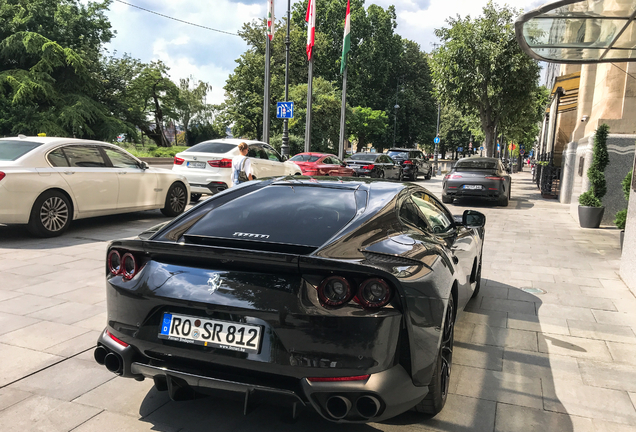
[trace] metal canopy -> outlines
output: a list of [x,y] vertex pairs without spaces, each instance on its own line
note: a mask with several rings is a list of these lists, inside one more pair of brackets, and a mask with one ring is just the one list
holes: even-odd
[[521,15],[515,23],[516,37],[523,51],[532,57],[541,61],[561,63],[591,63],[632,61],[636,60],[636,0],[562,0],[546,4],[528,13]]

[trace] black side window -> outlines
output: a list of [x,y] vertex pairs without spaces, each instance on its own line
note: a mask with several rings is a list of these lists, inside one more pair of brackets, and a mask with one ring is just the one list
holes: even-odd
[[258,153],[260,149],[260,146],[254,145],[250,145],[249,148],[247,156],[249,157],[258,158]]
[[64,148],[64,152],[67,157],[71,167],[88,168],[103,168],[107,167],[106,163],[97,147],[93,146],[68,146]]
[[48,160],[53,167],[69,167],[69,163],[62,149],[58,148],[48,154]]
[[403,202],[400,208],[399,216],[403,223],[410,225],[423,231],[427,231],[428,227],[421,217],[415,205],[410,198],[406,198]]

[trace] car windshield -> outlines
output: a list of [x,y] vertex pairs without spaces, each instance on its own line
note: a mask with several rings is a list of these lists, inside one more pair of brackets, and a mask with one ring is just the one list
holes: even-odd
[[408,152],[394,151],[390,151],[389,150],[388,155],[393,158],[408,159]]
[[23,156],[32,150],[38,147],[44,143],[42,143],[25,141],[21,140],[0,140],[0,161],[14,161]]
[[187,231],[186,235],[221,238],[239,241],[254,241],[317,247],[323,244],[350,221],[356,213],[356,202],[353,190],[321,187],[291,185],[272,185],[239,197],[210,211]]
[[350,159],[353,160],[369,161],[373,161],[377,158],[377,154],[371,153],[357,153],[353,155],[352,155]]
[[320,157],[321,156],[314,155],[302,154],[298,154],[291,158],[290,161],[301,162],[316,162]]
[[216,142],[213,141],[209,142],[203,142],[189,148],[185,152],[213,153],[217,154],[221,154],[226,153],[237,147],[237,145],[223,142]]
[[496,169],[496,161],[484,160],[476,160],[474,161],[462,161],[457,163],[455,167],[457,170],[466,169],[485,169],[489,170]]

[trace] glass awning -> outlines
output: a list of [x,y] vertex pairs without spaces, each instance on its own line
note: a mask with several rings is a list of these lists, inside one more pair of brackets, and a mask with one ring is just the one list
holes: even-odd
[[544,5],[519,17],[515,24],[516,36],[522,50],[537,60],[561,63],[587,63],[632,61],[636,60],[636,0],[561,0]]

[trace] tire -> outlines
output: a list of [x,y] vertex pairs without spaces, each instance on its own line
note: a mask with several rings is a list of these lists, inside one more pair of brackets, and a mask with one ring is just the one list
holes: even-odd
[[432,171],[432,167],[428,172],[425,177],[425,180],[429,180],[431,179]]
[[419,173],[417,167],[414,172],[413,171],[411,178],[412,176],[412,181],[416,181]]
[[384,179],[384,171],[379,171],[378,176],[379,179]]
[[54,237],[63,234],[68,228],[73,216],[73,210],[72,205],[68,197],[60,191],[55,190],[51,190],[43,193],[37,198],[32,208],[27,228],[31,234],[40,237]]
[[200,193],[191,193],[190,200],[190,202],[198,202],[202,196],[202,194]]
[[503,207],[507,207],[509,203],[509,196],[510,192],[508,190],[508,194],[504,197],[500,199],[499,204],[499,205]]
[[475,279],[475,283],[476,283],[475,289],[471,297],[471,299],[476,298],[478,295],[480,290],[481,280],[481,276],[482,266],[481,262],[480,262]]
[[453,203],[454,199],[446,195],[442,195],[442,202],[446,204],[450,204]]
[[403,171],[400,171],[398,178],[398,181],[401,182],[405,179],[404,178]]
[[452,357],[454,337],[454,322],[455,318],[454,303],[452,294],[448,301],[448,305],[446,310],[442,338],[434,371],[429,387],[429,391],[424,399],[414,407],[415,411],[432,416],[438,414],[444,407],[447,398],[452,366]]
[[174,217],[182,213],[185,209],[187,202],[187,189],[181,182],[177,182],[171,185],[166,196],[165,205],[161,210],[164,215],[170,217]]

